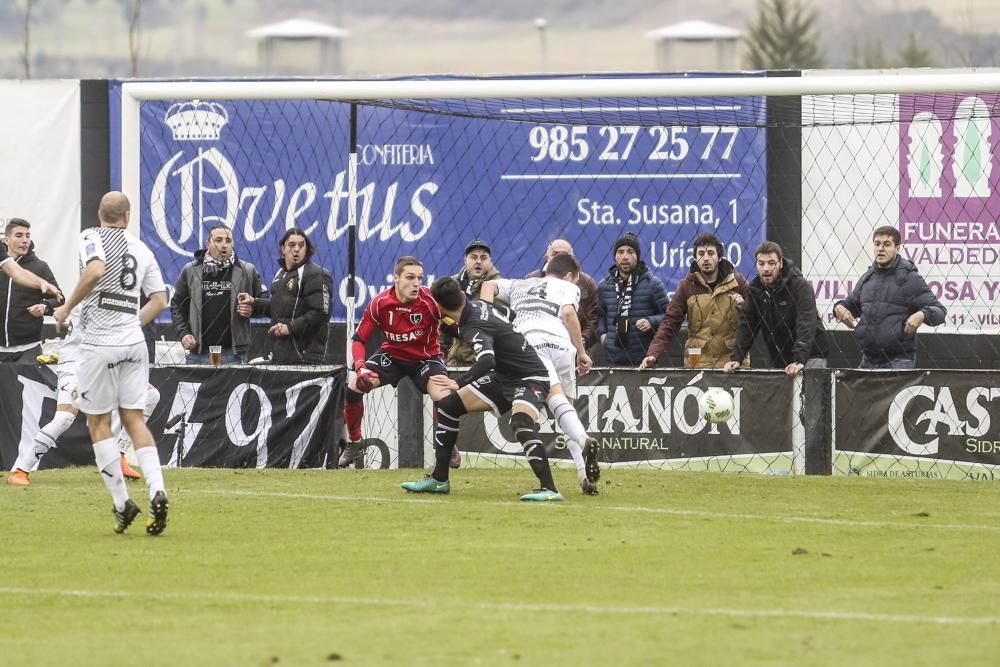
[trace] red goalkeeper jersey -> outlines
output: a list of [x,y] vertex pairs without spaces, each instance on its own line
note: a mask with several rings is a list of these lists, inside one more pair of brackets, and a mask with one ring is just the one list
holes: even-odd
[[440,312],[427,287],[421,286],[417,298],[407,303],[400,302],[395,293],[395,287],[391,287],[376,295],[367,305],[355,335],[352,349],[355,361],[366,359],[364,345],[376,330],[382,330],[384,337],[381,349],[397,359],[407,362],[420,361],[441,355],[439,340]]

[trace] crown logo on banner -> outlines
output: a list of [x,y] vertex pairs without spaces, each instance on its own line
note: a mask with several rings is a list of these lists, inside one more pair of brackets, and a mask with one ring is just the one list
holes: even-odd
[[192,100],[187,102],[176,103],[169,107],[164,118],[164,122],[171,130],[175,141],[219,140],[221,129],[229,122],[228,112],[222,105],[212,102],[203,102],[199,100]]

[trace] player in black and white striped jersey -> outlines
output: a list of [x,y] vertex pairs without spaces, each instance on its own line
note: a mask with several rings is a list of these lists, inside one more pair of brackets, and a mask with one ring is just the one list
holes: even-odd
[[[57,327],[61,327],[75,306],[81,304],[79,326],[80,352],[77,407],[86,414],[98,467],[114,501],[115,532],[122,533],[141,511],[129,497],[119,462],[119,450],[112,435],[111,412],[118,410],[123,426],[131,437],[150,493],[151,502],[147,533],[158,536],[166,527],[168,504],[158,452],[143,418],[149,372],[149,360],[142,328],[167,307],[165,287],[153,254],[143,242],[126,231],[131,216],[128,198],[120,192],[109,192],[101,200],[99,211],[100,226],[84,230],[80,236],[81,277],[73,293],[54,313]],[[144,293],[149,301],[140,309],[140,298]]]
[[592,362],[586,350],[578,314],[581,292],[576,283],[581,273],[580,264],[571,254],[558,254],[550,258],[543,270],[544,276],[516,280],[502,279],[485,282],[481,289],[481,299],[490,303],[496,298],[508,303],[514,314],[513,321],[514,329],[525,336],[548,371],[550,388],[546,403],[567,438],[566,443],[577,469],[579,483],[584,494],[597,495],[600,470],[598,462],[598,441],[588,435],[572,404],[576,394],[576,374],[588,372]]

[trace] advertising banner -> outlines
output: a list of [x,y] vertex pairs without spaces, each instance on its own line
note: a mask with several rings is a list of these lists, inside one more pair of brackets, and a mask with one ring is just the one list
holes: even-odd
[[[839,327],[832,313],[835,302],[848,296],[859,278],[874,261],[872,233],[879,226],[890,225],[901,231],[901,256],[915,263],[931,290],[948,310],[946,322],[939,327],[924,327],[920,333],[1000,334],[1000,317],[992,306],[1000,296],[1000,228],[997,221],[1000,210],[1000,127],[993,111],[998,101],[997,94],[961,94],[803,96],[802,133],[803,271],[813,284],[820,313],[830,327]],[[839,71],[808,71],[803,76],[843,75]]]
[[[31,443],[41,427],[50,422],[54,416],[56,405],[56,375],[49,367],[31,363],[1,363],[0,368],[0,468],[5,471],[11,470],[17,457],[20,443]],[[58,442],[58,446],[47,453],[40,463],[42,469],[94,463],[93,449],[84,417],[80,416]]]
[[[612,242],[626,230],[639,234],[643,258],[672,291],[689,269],[692,239],[703,230],[717,233],[738,270],[753,273],[753,249],[765,236],[766,178],[764,107],[761,98],[693,99],[681,100],[478,100],[441,103],[439,113],[369,105],[358,106],[357,285],[360,305],[390,282],[394,259],[407,254],[422,258],[428,278],[459,271],[466,243],[478,237],[491,245],[494,263],[505,276],[521,276],[539,267],[549,239],[568,238],[586,271],[600,279],[612,263]],[[113,119],[113,179],[120,176],[121,141],[140,152],[140,234],[159,259],[166,281],[172,284],[214,223],[232,227],[238,254],[259,266],[262,277],[273,275],[279,238],[292,225],[305,229],[317,247],[316,260],[332,271],[335,282],[334,320],[345,319],[347,257],[349,104],[312,100],[280,101],[143,101],[140,137],[120,137],[118,120]],[[111,109],[120,109],[120,83],[112,86]]]
[[843,370],[836,373],[835,400],[835,470],[841,474],[868,476],[992,480],[1000,476],[1000,389],[995,371],[914,371],[892,372]]
[[[588,433],[599,441],[602,463],[621,467],[650,466],[655,468],[791,474],[792,466],[793,383],[783,374],[742,372],[732,375],[683,370],[644,372],[597,369],[580,378],[575,406]],[[469,459],[481,454],[485,464],[508,465],[523,457],[522,448],[510,430],[507,416],[498,420],[491,412],[464,416],[457,446]],[[698,401],[705,389],[720,385],[732,394],[735,408],[732,418],[722,424],[708,423],[699,415]],[[554,422],[548,416],[542,423],[542,436],[554,461],[571,461],[570,452],[558,444]]]
[[[200,366],[151,367],[150,380],[161,393],[160,403],[149,420],[163,464],[170,467],[185,466],[248,468],[278,467],[291,468],[335,466],[338,440],[341,436],[345,369],[285,369],[262,366],[239,366],[216,368]],[[0,463],[8,471],[16,459],[19,442],[31,442],[39,428],[51,420],[55,409],[55,375],[49,368],[31,364],[0,364]],[[56,448],[46,454],[39,465],[41,469],[94,463],[94,455],[83,414],[60,439]]]
[[347,371],[342,367],[326,370],[269,368],[265,366],[235,366],[218,368],[199,366],[171,366],[152,369],[150,381],[161,391],[160,405],[150,420],[151,431],[164,434],[157,442],[162,462],[168,466],[257,468],[272,467],[297,468],[334,466],[342,426],[343,396]]
[[950,330],[977,333],[1000,331],[1000,315],[993,307],[1000,296],[1000,151],[994,150],[1000,135],[1000,127],[992,112],[1000,100],[998,94],[971,94],[967,95],[908,95],[900,97],[900,224],[904,256],[917,263],[931,288],[948,308],[947,322]]

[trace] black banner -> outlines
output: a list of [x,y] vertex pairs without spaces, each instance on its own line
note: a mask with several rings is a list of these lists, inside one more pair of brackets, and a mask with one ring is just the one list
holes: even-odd
[[[603,369],[593,371],[579,379],[575,405],[584,427],[601,443],[602,459],[605,463],[674,462],[667,467],[692,466],[692,459],[703,459],[701,467],[720,469],[728,462],[740,460],[739,468],[763,472],[787,472],[790,468],[792,444],[793,380],[780,373],[742,371],[728,376],[720,371],[672,370],[643,372]],[[463,416],[458,445],[460,450],[486,454],[520,456],[521,446],[512,435],[506,416],[499,420],[491,413]],[[698,399],[708,387],[722,387],[734,395],[734,416],[727,423],[709,424],[698,415]],[[551,447],[556,436],[550,419],[542,424],[542,436],[554,458],[570,460],[568,450]]]
[[[994,478],[998,472],[981,466],[1000,466],[1000,389],[995,371],[943,371],[931,370],[891,372],[844,370],[837,372],[835,394],[836,445],[838,452],[857,452],[879,457],[890,457],[899,463],[899,468],[928,469],[922,462],[936,463],[941,461],[971,464],[954,473],[938,468],[935,474],[913,476]],[[851,464],[848,474],[862,474],[864,469],[855,462]],[[985,474],[970,474],[977,467]]]
[[[20,442],[31,443],[41,427],[50,422],[54,415],[56,406],[56,374],[47,366],[41,366],[36,363],[0,363],[0,464],[5,472],[11,469],[17,457]],[[56,449],[51,450],[40,463],[41,469],[90,464],[94,463],[93,451],[84,417],[80,415],[60,440]]]
[[[335,465],[337,446],[343,429],[342,410],[347,369],[282,368],[262,366],[226,366],[219,368],[195,366],[151,367],[150,380],[159,390],[162,398],[148,422],[159,449],[161,461],[167,466],[238,467],[319,467]],[[31,364],[1,364],[0,369],[0,419],[0,455],[4,469],[10,469],[17,456],[17,442],[30,442],[41,426],[51,420],[55,407],[55,375],[50,369]],[[40,468],[93,463],[92,447],[82,414],[58,442],[58,447],[44,457]]]

